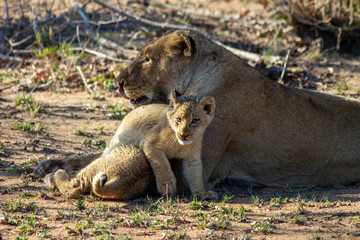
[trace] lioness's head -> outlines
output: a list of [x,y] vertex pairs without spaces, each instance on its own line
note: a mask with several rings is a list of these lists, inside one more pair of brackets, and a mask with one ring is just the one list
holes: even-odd
[[170,102],[169,109],[167,113],[167,117],[170,125],[172,129],[175,133],[178,141],[181,145],[191,144],[195,138],[203,136],[201,136],[214,117],[215,106],[215,102],[214,98],[210,97],[205,97],[201,99],[195,96],[184,96],[173,90],[170,96]]
[[161,37],[147,44],[131,64],[126,67],[118,76],[119,90],[120,94],[127,99],[131,99],[131,102],[134,108],[143,105],[151,103],[168,103],[168,98],[170,91],[176,87],[176,80],[180,78],[183,70],[193,57],[196,51],[194,40],[184,31],[177,31]]

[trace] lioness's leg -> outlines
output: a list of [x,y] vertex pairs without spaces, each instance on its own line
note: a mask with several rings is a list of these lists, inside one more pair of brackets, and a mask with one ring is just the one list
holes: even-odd
[[99,154],[94,154],[83,156],[72,158],[68,158],[57,160],[59,159],[53,159],[45,161],[39,162],[38,166],[38,170],[41,175],[44,176],[47,174],[52,173],[59,169],[65,169],[68,173],[78,171],[82,169],[92,162],[93,161],[101,156],[101,153],[97,153]]

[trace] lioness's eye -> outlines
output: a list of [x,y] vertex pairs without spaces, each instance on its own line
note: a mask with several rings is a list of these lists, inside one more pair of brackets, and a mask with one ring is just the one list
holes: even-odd
[[192,120],[191,124],[193,125],[197,124],[200,120],[201,119],[196,118]]
[[147,63],[151,62],[151,58],[147,57],[145,57],[145,60],[144,58],[143,63]]
[[181,122],[181,118],[176,118],[176,122],[180,123]]

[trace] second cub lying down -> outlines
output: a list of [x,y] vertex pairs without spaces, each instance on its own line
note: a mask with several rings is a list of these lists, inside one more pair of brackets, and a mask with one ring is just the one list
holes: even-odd
[[[159,193],[174,193],[176,189],[176,179],[171,169],[168,159],[173,158],[179,158],[183,159],[184,174],[194,195],[200,200],[217,196],[215,192],[205,190],[202,174],[201,152],[203,133],[214,117],[215,105],[215,100],[211,97],[198,98],[194,96],[180,96],[176,91],[172,91],[170,105],[155,104],[137,108],[126,116],[115,134],[108,147],[100,157],[78,173],[74,179],[70,180],[68,173],[64,170],[60,169],[53,175],[51,180],[62,193],[73,198],[84,192],[92,191],[99,196],[110,199],[124,199],[134,197],[137,192],[143,192],[151,181],[151,177],[145,179],[141,178],[134,178],[133,187],[126,189],[122,189],[124,181],[129,182],[129,176],[143,175],[146,168],[143,163],[145,155],[155,174],[157,189]],[[126,169],[123,164],[127,161],[137,162],[140,164],[131,164],[137,169]]]

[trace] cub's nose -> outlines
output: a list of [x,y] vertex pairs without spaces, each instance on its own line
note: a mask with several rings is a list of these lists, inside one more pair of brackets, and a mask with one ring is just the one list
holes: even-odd
[[189,135],[190,134],[180,134],[181,139],[185,140]]

